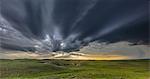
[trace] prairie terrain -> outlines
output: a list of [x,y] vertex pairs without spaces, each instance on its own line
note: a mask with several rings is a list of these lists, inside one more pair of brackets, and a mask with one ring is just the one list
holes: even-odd
[[19,59],[13,60],[1,59],[0,62],[0,79],[149,79],[149,60],[109,60],[105,61],[101,60],[102,61],[95,60],[97,61],[87,60],[49,60],[47,59],[43,60],[25,59]]

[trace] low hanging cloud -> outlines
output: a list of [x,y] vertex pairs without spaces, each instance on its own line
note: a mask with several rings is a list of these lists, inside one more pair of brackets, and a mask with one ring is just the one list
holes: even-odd
[[61,51],[54,52],[42,53],[29,52],[17,51],[10,51],[6,50],[2,52],[0,52],[0,59],[20,59],[24,58],[33,59],[65,59],[82,60],[112,60],[129,59],[149,59],[150,57],[149,51],[149,46],[147,45],[137,45],[131,46],[132,43],[122,41],[124,42],[120,42],[108,44],[105,42],[101,43],[95,42],[93,42],[88,45],[81,48],[80,49],[79,51],[71,52],[70,53]]

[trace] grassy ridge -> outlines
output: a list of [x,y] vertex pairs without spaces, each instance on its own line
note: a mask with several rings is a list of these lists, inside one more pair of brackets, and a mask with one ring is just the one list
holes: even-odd
[[149,77],[149,60],[129,60],[105,61],[88,61],[70,60],[35,60],[27,59],[24,59],[20,60],[0,60],[0,79],[148,79]]

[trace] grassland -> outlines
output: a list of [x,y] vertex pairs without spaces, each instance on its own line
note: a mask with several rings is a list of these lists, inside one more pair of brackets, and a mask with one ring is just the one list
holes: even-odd
[[0,60],[0,79],[150,79],[149,74],[149,60],[123,60],[105,61],[88,61],[70,60],[34,60],[30,59],[12,60],[6,60],[2,59],[4,60]]

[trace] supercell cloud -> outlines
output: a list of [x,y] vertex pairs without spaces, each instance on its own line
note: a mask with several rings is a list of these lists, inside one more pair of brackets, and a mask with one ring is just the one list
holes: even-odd
[[149,30],[148,23],[148,0],[114,0],[110,1],[104,0],[35,0],[0,0],[0,43],[1,49],[10,50],[33,51],[41,52],[63,51],[72,51],[77,50],[90,42],[95,41],[111,43],[122,41],[127,41],[131,42],[135,44],[148,44],[148,28]]

